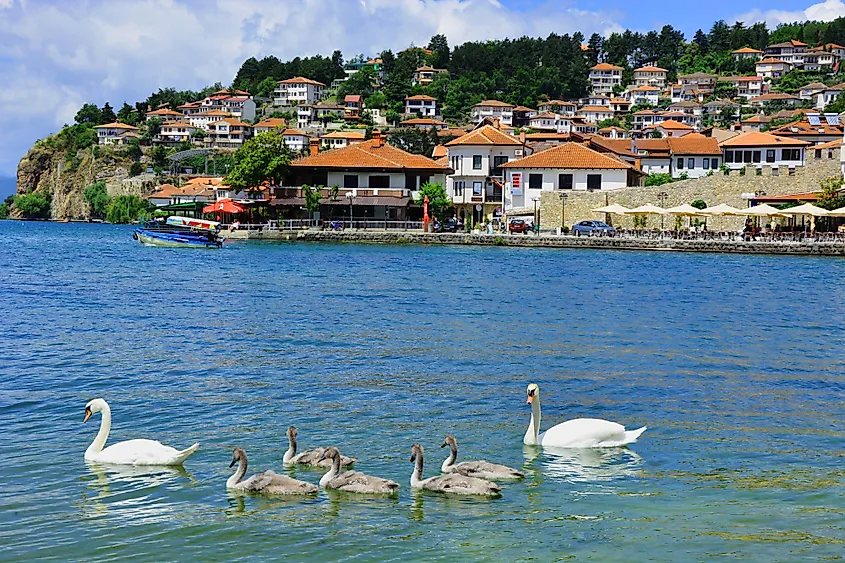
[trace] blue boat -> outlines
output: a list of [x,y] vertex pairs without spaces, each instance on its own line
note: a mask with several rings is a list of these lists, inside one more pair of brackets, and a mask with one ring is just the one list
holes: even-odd
[[221,248],[222,240],[219,235],[219,222],[175,216],[170,216],[165,223],[154,220],[147,221],[139,228],[134,231],[133,238],[142,244],[152,246],[175,247],[211,248]]

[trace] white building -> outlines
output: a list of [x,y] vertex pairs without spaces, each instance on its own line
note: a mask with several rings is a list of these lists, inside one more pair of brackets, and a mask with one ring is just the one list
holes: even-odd
[[724,157],[724,162],[730,169],[737,169],[749,166],[777,168],[786,171],[805,164],[805,150],[809,146],[809,142],[784,137],[780,137],[762,132],[749,132],[727,140],[721,144]]
[[736,60],[740,60],[747,59],[756,61],[763,57],[763,51],[755,49],[748,47],[743,47],[743,48],[732,51],[731,56]]
[[718,78],[720,83],[729,83],[737,90],[737,96],[746,100],[762,95],[764,91],[764,82],[762,77],[758,76],[727,76]]
[[360,131],[335,131],[319,137],[322,148],[332,149],[343,148],[350,145],[363,142],[365,139],[365,133]]
[[159,108],[159,109],[147,112],[145,117],[147,121],[155,118],[159,119],[163,122],[172,121],[177,121],[183,119],[183,114],[180,112],[172,110],[168,108]]
[[755,66],[756,70],[756,74],[760,77],[770,80],[779,78],[792,70],[793,66],[790,62],[780,59],[768,57],[757,62]]
[[653,107],[658,105],[658,97],[660,90],[659,88],[652,86],[645,85],[643,86],[638,86],[627,91],[626,96],[631,101],[633,105],[649,105]]
[[208,125],[208,133],[205,138],[205,142],[207,146],[218,148],[240,148],[246,140],[252,137],[252,125],[243,122],[234,118],[225,118]]
[[210,124],[219,121],[219,120],[232,117],[230,113],[219,110],[212,110],[210,111],[194,113],[188,116],[188,120],[191,125],[196,128],[208,131]]
[[824,51],[809,51],[804,55],[803,70],[807,71],[824,72],[828,72],[832,70],[838,59],[834,54]]
[[252,97],[248,92],[241,90],[220,90],[212,94],[199,102],[198,112],[209,111],[221,111],[229,114],[238,119],[245,120],[254,120],[256,113],[256,105]]
[[190,142],[197,129],[197,128],[185,121],[169,121],[162,124],[159,136],[159,140],[165,143],[173,143]]
[[98,144],[122,144],[126,142],[131,138],[138,136],[138,128],[125,124],[117,122],[106,124],[93,127],[97,131]]
[[770,45],[765,50],[765,57],[779,59],[793,66],[802,67],[804,63],[804,57],[807,52],[807,44],[796,40],[789,40],[791,41]]
[[633,70],[633,84],[635,87],[644,86],[651,86],[662,90],[666,85],[668,70],[651,65],[649,65]]
[[405,98],[405,114],[415,114],[420,117],[427,118],[438,119],[439,115],[436,98],[425,95],[413,95]]
[[[449,167],[455,171],[447,180],[446,189],[459,211],[463,211],[464,216],[471,215],[477,219],[492,213],[503,204],[504,171],[502,165],[524,156],[526,149],[522,141],[490,125],[484,125],[446,144]],[[475,205],[482,205],[480,210],[475,209]]]
[[609,95],[613,93],[614,86],[621,85],[622,75],[623,68],[618,66],[606,63],[600,63],[590,68],[590,74],[589,72],[590,89],[593,94],[604,94]]
[[502,125],[512,126],[513,110],[515,106],[507,103],[496,100],[486,100],[472,106],[471,111],[471,119],[473,123],[478,124],[485,118],[499,119]]
[[296,77],[280,81],[274,92],[273,104],[276,106],[286,106],[302,104],[315,104],[324,98],[325,84],[317,81],[302,77]]
[[576,103],[559,100],[550,100],[550,101],[539,103],[538,107],[539,113],[549,112],[564,116],[572,117],[578,109]]
[[696,133],[691,133],[678,138],[672,136],[666,139],[671,154],[671,173],[673,178],[680,178],[683,174],[690,178],[699,178],[715,172],[720,169],[722,158],[722,152],[717,139]]
[[819,110],[822,110],[838,98],[845,89],[845,83],[841,83],[830,87],[826,87],[815,94],[815,102],[814,107]]
[[586,121],[590,123],[597,124],[614,117],[614,111],[608,106],[594,106],[590,105],[580,108],[576,113],[576,117],[581,117]]
[[416,68],[412,76],[412,85],[428,86],[438,74],[449,72],[445,69],[438,69],[427,66]]

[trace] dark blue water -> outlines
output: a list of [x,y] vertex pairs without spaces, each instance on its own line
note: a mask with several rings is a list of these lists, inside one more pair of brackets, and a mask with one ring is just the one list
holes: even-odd
[[[0,222],[0,457],[4,464],[0,484],[0,560],[295,561],[641,561],[743,560],[790,561],[837,559],[845,555],[843,320],[845,261],[825,258],[495,248],[232,243],[219,251],[149,248],[134,243],[126,226]],[[326,493],[306,502],[232,495],[224,487],[233,446],[245,447],[253,470],[280,470],[287,425],[299,426],[301,447],[335,444],[360,460],[356,469],[400,481],[402,494],[392,501]],[[484,458],[525,469],[526,481],[505,486],[501,500],[453,500],[409,491],[411,443],[426,447],[426,476],[438,472],[445,432],[457,435],[463,460]],[[630,449],[544,454],[521,445],[529,415],[524,389],[532,381],[543,389],[543,429],[578,415],[603,418],[650,429]],[[96,433],[100,417],[82,424],[84,404],[95,396],[108,399],[115,418],[109,443],[147,436],[181,448],[199,440],[201,447],[181,471],[120,470],[86,465],[82,454]],[[316,483],[320,473],[298,469],[295,476]]]

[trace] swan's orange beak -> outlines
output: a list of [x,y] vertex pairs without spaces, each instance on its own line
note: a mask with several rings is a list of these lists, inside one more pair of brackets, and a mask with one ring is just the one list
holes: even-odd
[[86,408],[85,412],[85,416],[83,422],[85,423],[91,417],[92,413],[90,409],[91,408]]
[[526,404],[532,404],[534,396],[532,395],[528,395],[527,399]]

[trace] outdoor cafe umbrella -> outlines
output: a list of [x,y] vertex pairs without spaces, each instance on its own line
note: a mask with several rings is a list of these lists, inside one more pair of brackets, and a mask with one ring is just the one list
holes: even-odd
[[786,215],[807,215],[811,216],[810,227],[811,232],[815,230],[815,218],[828,215],[828,211],[819,207],[813,205],[809,203],[807,203],[794,207],[780,210],[780,212]]
[[742,215],[742,211],[726,204],[720,204],[715,206],[709,207],[699,211],[700,214],[714,216],[729,216]]
[[660,215],[664,214],[666,210],[662,208],[656,206],[652,204],[647,204],[629,210],[625,213],[632,215],[646,215],[655,214]]
[[614,214],[621,215],[629,213],[631,211],[625,207],[618,204],[613,204],[602,207],[592,209],[593,212],[599,213]]
[[826,216],[833,217],[845,217],[845,207],[844,207],[836,209],[827,212]]
[[751,207],[744,211],[744,215],[752,217],[785,217],[786,215],[779,209],[767,204],[762,204],[752,207]]
[[694,207],[688,204],[682,204],[682,205],[670,208],[664,210],[665,213],[670,215],[689,216],[696,216],[700,215],[701,210]]

